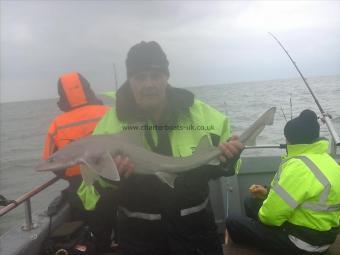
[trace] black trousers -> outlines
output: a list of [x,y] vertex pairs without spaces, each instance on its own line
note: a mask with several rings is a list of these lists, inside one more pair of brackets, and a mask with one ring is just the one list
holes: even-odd
[[[288,233],[284,231],[281,227],[269,226],[262,224],[257,218],[257,214],[262,204],[261,200],[251,198],[247,198],[245,201],[246,214],[251,217],[235,216],[231,216],[226,219],[226,227],[230,237],[232,241],[238,244],[246,244],[266,250],[273,252],[273,254],[291,255],[312,254],[298,248],[292,243],[288,237]],[[321,254],[319,253],[313,253],[316,254]]]
[[106,252],[111,251],[111,241],[112,231],[116,229],[116,199],[115,192],[111,190],[106,190],[96,185],[96,190],[100,193],[100,198],[97,203],[96,207],[93,211],[89,211],[85,210],[81,201],[77,194],[77,191],[82,180],[80,176],[76,176],[71,178],[69,187],[64,191],[66,195],[67,200],[70,204],[71,214],[71,220],[79,220],[83,221],[86,225],[90,226],[90,228],[93,233],[95,240],[96,252]]
[[120,212],[118,217],[119,245],[121,255],[223,255],[222,247],[216,230],[216,226],[213,218],[208,218],[209,213],[207,209],[200,212],[184,217],[178,216],[178,217],[162,215],[162,220],[145,220],[126,217],[123,212]]

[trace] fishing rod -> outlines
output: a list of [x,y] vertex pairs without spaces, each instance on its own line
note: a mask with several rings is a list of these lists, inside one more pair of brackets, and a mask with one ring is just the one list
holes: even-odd
[[286,122],[287,123],[288,122],[285,114],[282,107],[281,106],[281,111]]
[[267,145],[258,145],[250,146],[246,145],[245,148],[246,149],[260,149],[258,148],[265,149],[284,149],[286,148],[286,144],[277,144],[279,145],[273,144],[269,144]]
[[116,92],[118,89],[118,84],[117,77],[116,66],[114,62],[113,64],[114,78],[115,82],[115,86]]
[[289,54],[288,52],[281,43],[272,33],[268,32],[280,46],[284,51],[287,55],[293,64],[300,75],[306,86],[312,96],[320,111],[322,115],[322,119],[321,120],[325,123],[326,123],[328,129],[332,137],[335,144],[335,146],[340,146],[340,141],[339,137],[336,132],[335,129],[332,124],[330,115],[325,112],[319,102],[311,88],[308,83],[306,79],[301,72],[296,63]]

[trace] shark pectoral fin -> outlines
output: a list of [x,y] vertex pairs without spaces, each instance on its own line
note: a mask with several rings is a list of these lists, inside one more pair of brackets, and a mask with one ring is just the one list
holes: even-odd
[[81,164],[80,167],[80,172],[84,182],[88,185],[92,185],[97,178],[98,180],[98,175],[94,172],[86,165]]
[[168,185],[172,188],[174,188],[176,177],[177,179],[177,175],[175,174],[171,174],[163,172],[156,172],[155,174],[160,180]]
[[100,175],[103,176],[103,177],[113,181],[120,181],[120,175],[115,162],[114,161],[111,154],[108,152],[106,152],[100,159],[98,163],[99,167]]
[[97,159],[95,161],[93,160],[83,160],[82,162],[86,165],[95,173],[107,179],[114,181],[118,181],[120,180],[120,176],[116,165],[110,153],[106,152]]
[[[125,140],[135,145],[139,146],[144,147],[144,134],[141,130],[143,129],[133,129],[129,130],[125,130],[118,134]],[[136,123],[131,126],[139,127],[143,124],[140,123]]]

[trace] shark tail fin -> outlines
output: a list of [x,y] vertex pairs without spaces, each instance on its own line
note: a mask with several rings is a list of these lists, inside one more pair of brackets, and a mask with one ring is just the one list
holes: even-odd
[[276,113],[276,107],[273,107],[269,109],[263,114],[250,126],[240,135],[240,140],[243,144],[248,145],[250,145],[255,144],[256,138],[262,131],[265,127],[267,125],[272,125],[274,121],[275,111]]
[[249,137],[245,143],[245,145],[249,146],[253,146],[256,145],[256,139],[260,133],[264,130],[265,126],[266,125],[261,125],[263,126],[259,126],[257,130],[255,130],[253,134]]

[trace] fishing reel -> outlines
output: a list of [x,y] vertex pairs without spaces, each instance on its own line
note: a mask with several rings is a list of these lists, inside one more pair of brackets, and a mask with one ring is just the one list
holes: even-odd
[[9,200],[2,195],[0,195],[0,206],[6,206],[12,203],[16,203],[14,204],[18,203],[14,200]]

